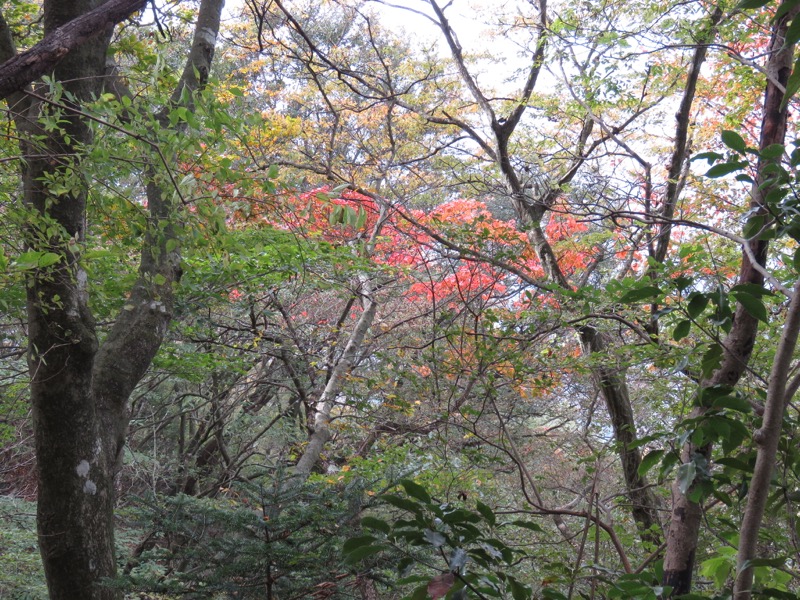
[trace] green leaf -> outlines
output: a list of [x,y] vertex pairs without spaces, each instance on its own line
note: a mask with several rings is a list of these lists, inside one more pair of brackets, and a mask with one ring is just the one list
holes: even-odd
[[344,556],[344,561],[348,564],[354,564],[368,557],[388,549],[388,546],[384,545],[377,545],[375,546],[365,546],[352,551]]
[[390,494],[381,495],[381,500],[391,505],[406,511],[412,512],[420,516],[422,515],[422,510],[418,504],[406,498],[399,496]]
[[754,469],[753,465],[737,457],[722,457],[715,459],[715,463],[724,467],[747,473],[752,473]]
[[416,588],[413,592],[408,598],[408,600],[429,600],[427,589],[427,582],[426,584]]
[[696,476],[696,466],[694,462],[690,461],[679,466],[677,472],[677,481],[680,492],[685,495],[694,481]]
[[691,159],[692,161],[701,160],[706,160],[710,165],[719,160],[723,159],[725,157],[721,154],[716,152],[704,152],[694,155]]
[[747,163],[740,161],[733,161],[729,162],[721,163],[713,166],[706,172],[705,176],[711,178],[718,178],[743,169]]
[[766,221],[766,215],[755,215],[747,220],[743,229],[743,236],[748,239],[752,239],[761,233]]
[[521,520],[516,520],[511,522],[512,526],[513,525],[521,528],[528,529],[535,532],[543,532],[542,527],[535,523],[529,521]]
[[730,130],[725,130],[721,132],[721,137],[723,142],[726,146],[739,153],[744,154],[746,150],[746,144],[742,136],[735,132]]
[[728,435],[723,439],[721,444],[723,453],[729,455],[733,453],[745,440],[750,438],[751,432],[741,421],[733,419],[727,419],[729,431]]
[[675,285],[676,289],[682,292],[689,287],[694,283],[694,279],[690,277],[684,275],[680,275],[672,280],[672,283]]
[[556,590],[549,587],[542,589],[542,598],[549,600],[567,600],[567,596]]
[[358,216],[354,227],[358,230],[363,228],[366,223],[367,219],[367,212],[363,207],[359,206],[358,211]]
[[338,224],[343,223],[344,215],[344,207],[340,205],[335,205],[331,211],[329,217],[329,224],[333,226]]
[[53,265],[61,261],[62,255],[56,253],[50,252],[44,252],[38,259],[38,266],[41,268],[45,268]]
[[644,477],[652,467],[659,463],[664,453],[664,450],[654,450],[649,452],[643,457],[638,469],[638,475]]
[[457,510],[452,510],[445,513],[442,518],[444,522],[451,524],[477,523],[480,522],[480,516],[470,511],[463,509],[455,509]]
[[701,369],[704,377],[708,377],[719,367],[723,353],[722,347],[718,344],[712,344],[705,353],[701,361]]
[[357,211],[353,208],[349,206],[344,206],[344,216],[343,223],[354,228],[358,220],[358,215]]
[[426,504],[431,504],[432,502],[431,498],[424,487],[411,480],[406,479],[399,481],[409,496],[418,500]]
[[496,523],[496,516],[490,507],[483,503],[477,500],[476,508],[478,511],[484,518],[490,526],[494,527]]
[[468,600],[469,596],[467,594],[469,588],[463,587],[455,591],[450,598],[450,600]]
[[683,320],[678,323],[673,332],[673,340],[678,341],[684,338],[689,335],[691,328],[691,321],[687,320]]
[[38,268],[45,268],[53,265],[61,261],[62,255],[51,252],[30,251],[19,254],[12,264],[16,269],[25,270],[30,270]]
[[363,535],[346,540],[343,545],[342,549],[345,554],[349,553],[361,547],[370,545],[377,540],[375,537],[370,535]]
[[743,292],[734,293],[736,300],[743,306],[747,313],[748,313],[755,318],[765,323],[769,322],[766,308],[762,300],[750,294]]
[[725,408],[744,413],[749,413],[753,410],[750,404],[746,399],[737,396],[727,395],[714,400],[712,404],[713,408]]
[[767,5],[771,0],[743,0],[736,6],[735,10],[751,9],[755,9],[760,8]]
[[775,12],[773,19],[774,21],[779,19],[793,8],[798,4],[798,0],[788,0],[790,1],[780,2],[778,8]]
[[717,589],[721,588],[724,584],[728,577],[732,567],[732,563],[729,557],[715,557],[703,562],[700,568],[700,573],[705,577],[712,578]]
[[763,567],[786,568],[787,562],[791,560],[787,557],[777,557],[775,558],[755,558],[745,562],[742,567],[742,569],[749,567]]
[[[780,109],[784,111],[788,103],[800,88],[800,58],[799,56],[795,63],[791,74],[786,85],[786,90],[781,105]],[[796,22],[799,19],[795,19]]]
[[[415,563],[414,559],[408,556],[401,558],[396,566],[396,570],[399,577],[404,578],[410,578],[410,574],[412,570]],[[427,581],[427,577],[415,576],[420,578],[416,581]]]
[[634,303],[648,299],[654,299],[661,295],[661,290],[654,286],[642,286],[644,287],[633,289],[622,295],[619,302],[628,303]]
[[512,596],[514,600],[526,600],[531,598],[531,590],[511,576],[508,575],[507,582],[511,590]]
[[785,146],[781,144],[771,144],[760,151],[759,154],[760,158],[767,160],[773,160],[782,156],[785,151]]
[[774,187],[768,192],[764,198],[764,202],[767,206],[774,207],[778,207],[786,197],[788,193],[787,189],[783,187]]
[[385,521],[371,516],[367,516],[361,519],[361,523],[362,527],[382,532],[382,533],[389,534],[391,530],[390,525]]
[[699,293],[694,293],[687,304],[687,313],[691,319],[697,319],[707,306],[709,302],[709,298],[705,294]]
[[791,22],[786,32],[784,40],[784,47],[788,47],[792,46],[797,43],[800,39],[800,19],[794,17]]
[[742,284],[738,284],[732,287],[730,291],[731,294],[735,295],[742,292],[755,297],[760,298],[764,296],[773,296],[774,293],[760,285],[753,283],[744,283]]
[[679,454],[675,451],[671,451],[666,454],[663,459],[659,471],[659,478],[664,478],[673,468],[679,462],[680,458]]

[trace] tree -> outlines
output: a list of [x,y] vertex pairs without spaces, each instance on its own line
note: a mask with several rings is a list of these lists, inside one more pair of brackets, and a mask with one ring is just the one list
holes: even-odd
[[[748,1],[734,8],[694,2],[505,3],[484,14],[498,35],[489,52],[456,35],[459,3],[408,2],[409,14],[436,29],[440,47],[422,47],[390,32],[364,1],[246,3],[251,23],[233,22],[221,72],[232,87],[212,97],[173,91],[174,85],[202,86],[205,72],[177,74],[188,11],[159,23],[175,37],[155,59],[152,40],[130,27],[111,45],[116,70],[88,86],[65,80],[67,62],[27,97],[30,120],[18,110],[15,134],[33,132],[23,146],[29,203],[2,204],[0,265],[10,265],[2,281],[31,283],[0,295],[3,314],[13,314],[25,292],[30,318],[3,319],[2,350],[13,360],[28,327],[37,435],[44,465],[54,464],[48,439],[66,419],[48,408],[60,389],[70,397],[69,426],[86,425],[103,443],[54,446],[86,496],[109,498],[128,419],[122,408],[130,395],[133,426],[119,487],[147,495],[153,529],[141,537],[126,572],[139,590],[202,593],[194,581],[198,572],[217,589],[265,585],[268,594],[345,595],[350,586],[367,599],[416,563],[417,573],[398,581],[398,593],[441,596],[464,584],[486,597],[642,597],[733,589],[737,596],[792,594],[800,539],[797,528],[796,367],[800,222],[796,194],[800,158],[791,121],[800,74],[791,75],[797,2]],[[57,503],[42,467],[42,527],[75,504]],[[316,551],[331,552],[339,535],[356,536],[343,547],[346,564],[312,565]],[[512,42],[524,58],[523,69],[502,67],[501,54]],[[0,182],[11,198],[18,183],[6,169]],[[309,532],[318,522],[330,535],[318,545]],[[11,7],[9,31],[21,35],[19,11]],[[0,376],[17,382],[16,364],[4,365]],[[153,583],[145,575],[160,570],[171,574]],[[44,552],[61,551],[56,541],[44,540]]]
[[[766,72],[768,76],[762,112],[758,149],[759,154],[770,146],[783,145],[787,127],[786,88],[792,69],[793,44],[787,40],[787,29],[799,10],[791,3],[782,3],[779,8],[780,16],[773,21]],[[673,487],[673,509],[669,529],[664,566],[664,584],[671,586],[674,595],[690,592],[702,512],[695,485],[687,488],[678,478]],[[733,389],[744,374],[755,348],[759,319],[744,299],[740,299],[722,347],[721,362],[700,383],[699,398],[706,391],[716,388]],[[760,523],[759,509],[753,507],[754,502],[763,504],[773,463],[768,467],[762,466],[754,477],[755,486],[751,488],[746,516],[742,529],[739,568],[735,590],[737,598],[749,598],[752,568],[745,563],[752,559]],[[737,286],[764,287],[769,243],[765,236],[756,235],[744,240]],[[794,306],[790,306],[779,353],[769,385],[770,413],[765,423],[781,414],[786,382],[783,362],[796,344]],[[774,167],[774,159],[760,157],[755,171],[749,209],[757,216],[769,214],[770,210],[766,199],[777,183],[770,173]],[[699,465],[698,484],[711,456],[711,442],[705,441],[699,444],[689,443],[683,448],[682,459],[684,465]],[[700,400],[691,417],[702,419],[708,407]],[[777,444],[778,434],[776,430],[771,444]],[[764,441],[758,433],[757,443],[763,445]],[[762,463],[765,452],[759,452],[759,459]]]
[[[152,127],[138,138],[150,142],[151,153],[141,174],[146,186],[148,217],[138,276],[113,327],[101,343],[90,307],[90,287],[85,268],[87,225],[93,217],[87,210],[94,130],[87,106],[112,86],[106,60],[112,33],[106,9],[119,21],[142,3],[47,2],[43,3],[44,41],[25,56],[37,56],[38,48],[56,41],[55,63],[41,62],[52,72],[47,84],[24,90],[25,80],[19,79],[7,101],[20,139],[22,192],[27,217],[24,225],[28,322],[28,354],[38,469],[38,533],[51,598],[117,598],[119,593],[99,583],[115,573],[113,522],[114,479],[128,423],[127,399],[159,348],[173,311],[173,287],[181,277],[180,257],[175,229],[180,208],[168,188],[159,161],[157,128],[172,129],[171,115],[175,109],[192,110],[195,95],[207,82],[219,25],[222,0],[206,0],[201,3],[186,67],[171,98],[158,112]],[[10,29],[2,20],[3,57],[12,60],[13,45]],[[82,32],[74,38],[63,38],[79,24]],[[87,25],[98,35],[86,35]]]

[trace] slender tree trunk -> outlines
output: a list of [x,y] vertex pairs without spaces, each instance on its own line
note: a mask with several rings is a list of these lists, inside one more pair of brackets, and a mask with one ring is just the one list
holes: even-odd
[[[592,366],[593,375],[605,403],[613,428],[627,494],[631,503],[631,512],[642,540],[657,546],[661,543],[663,534],[659,513],[660,504],[645,478],[638,473],[642,458],[639,448],[633,445],[637,438],[635,421],[624,369],[616,365],[606,363],[610,347],[607,336],[593,325],[584,325],[578,329],[584,353],[591,358],[597,358],[599,363]],[[525,191],[515,177],[506,177],[520,221],[528,226],[528,235],[548,279],[563,289],[571,289],[571,285],[561,270],[554,252],[541,227],[540,220],[549,205],[549,199],[534,200],[525,198]],[[507,153],[508,139],[498,135],[499,156]]]
[[753,436],[758,449],[756,462],[750,484],[744,517],[742,522],[737,560],[737,572],[733,596],[735,600],[749,600],[752,595],[753,569],[748,563],[756,558],[757,542],[763,516],[770,490],[786,406],[797,384],[791,389],[787,389],[788,377],[800,330],[800,279],[794,286],[794,295],[787,312],[787,317],[770,376],[766,403],[761,427]]
[[[673,506],[668,533],[662,584],[672,586],[672,596],[690,592],[703,507],[690,499],[694,485],[684,494],[680,491],[677,480],[672,487]],[[785,136],[787,113],[780,109],[784,89],[792,68],[793,46],[785,46],[784,41],[788,23],[799,12],[796,6],[773,24],[767,72],[769,76],[767,81],[759,145],[761,149],[773,144],[783,144]],[[709,380],[702,383],[703,387],[723,386],[734,387],[744,373],[752,354],[758,327],[758,320],[738,304],[731,330],[722,345],[724,350],[722,365]],[[763,285],[764,279],[762,271],[767,259],[768,241],[755,239],[748,242],[750,251],[744,251],[737,283]],[[765,213],[764,197],[769,190],[760,188],[766,179],[764,169],[770,161],[759,161],[756,181],[751,192],[751,211]],[[712,448],[708,445],[700,447],[688,443],[682,450],[682,462],[708,461]],[[706,412],[703,407],[695,407],[690,418],[700,417]]]
[[352,368],[356,354],[361,348],[365,337],[374,320],[378,305],[373,295],[372,283],[365,279],[362,285],[362,307],[363,311],[348,340],[342,355],[335,365],[326,385],[317,402],[317,408],[314,420],[314,425],[306,447],[294,469],[294,475],[290,482],[295,483],[305,482],[323,451],[325,444],[331,439],[330,424],[335,400],[341,389],[342,382]]
[[[549,33],[546,0],[539,1],[539,34],[525,83],[520,95],[520,101],[501,120],[496,114],[491,104],[467,69],[460,46],[444,14],[444,10],[431,0],[438,22],[462,79],[491,125],[494,136],[494,145],[482,144],[501,171],[520,224],[525,227],[547,278],[562,289],[571,289],[571,285],[563,273],[554,252],[541,227],[542,218],[559,196],[561,187],[569,183],[582,163],[584,147],[593,126],[589,120],[582,130],[577,141],[579,159],[553,190],[544,191],[540,197],[533,197],[528,193],[513,164],[509,150],[510,140],[525,111],[540,74]],[[661,525],[658,515],[658,500],[649,488],[645,479],[638,474],[641,457],[639,450],[631,446],[637,437],[625,374],[616,368],[597,367],[594,374],[609,411],[617,438],[626,487],[633,507],[632,514],[643,539],[659,545],[661,538]],[[607,340],[596,328],[587,325],[581,328],[580,334],[584,350],[595,357],[608,352]]]
[[[592,371],[598,387],[605,401],[607,411],[610,417],[627,492],[631,505],[631,512],[642,540],[649,542],[656,547],[661,544],[663,533],[658,511],[660,503],[646,479],[638,473],[642,458],[638,448],[634,444],[637,440],[635,422],[624,372],[621,368],[606,364],[595,365]],[[590,356],[601,356],[608,353],[611,348],[606,335],[591,327],[582,327],[579,332],[585,353]]]

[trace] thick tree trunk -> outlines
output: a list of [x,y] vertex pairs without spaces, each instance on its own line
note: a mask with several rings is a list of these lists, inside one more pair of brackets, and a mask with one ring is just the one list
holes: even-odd
[[[681,493],[676,480],[672,488],[673,506],[668,533],[662,584],[672,586],[672,596],[690,592],[701,519],[701,506],[690,499],[692,487],[685,494]],[[780,109],[786,84],[792,68],[793,46],[785,46],[784,41],[788,23],[799,12],[797,6],[773,24],[767,72],[769,76],[767,81],[759,145],[761,149],[773,144],[783,144],[785,136],[787,113]],[[738,304],[731,330],[722,345],[724,350],[723,363],[708,381],[702,382],[704,387],[721,386],[734,387],[745,371],[753,351],[759,322]],[[764,240],[751,240],[748,251],[743,252],[738,284],[745,283],[763,285],[764,279],[762,272],[767,259],[768,242]],[[763,171],[770,161],[760,161],[756,182],[752,189],[750,205],[753,212],[766,213],[764,198],[769,190],[760,188],[766,179]],[[699,459],[708,461],[711,451],[711,446],[698,447],[688,443],[682,450],[682,462],[686,463]],[[696,406],[690,418],[701,417],[706,409]]]
[[[88,302],[87,277],[80,263],[80,248],[84,240],[87,217],[84,168],[80,151],[92,142],[91,130],[80,114],[82,104],[100,95],[111,31],[109,15],[121,19],[144,3],[111,2],[112,11],[104,13],[101,0],[48,1],[43,4],[45,42],[56,40],[59,52],[51,77],[64,91],[58,108],[34,103],[20,92],[32,75],[19,72],[8,100],[22,140],[24,200],[29,212],[26,240],[28,249],[56,257],[54,264],[30,270],[27,285],[31,398],[38,467],[38,534],[50,598],[60,600],[120,598],[119,592],[99,584],[102,579],[115,576],[113,517],[115,468],[127,425],[126,402],[160,345],[172,312],[172,286],[180,275],[176,251],[166,252],[166,242],[174,235],[161,224],[175,215],[151,181],[148,187],[152,225],[143,249],[140,278],[103,346],[99,347]],[[195,89],[205,83],[220,19],[222,0],[203,0],[200,10],[196,36],[181,86]],[[0,19],[0,51],[6,56],[14,51],[7,25]],[[51,118],[53,109],[57,114],[59,127],[43,127],[40,120]],[[87,33],[86,22],[95,23],[98,32]],[[80,35],[66,41],[62,34],[72,31]],[[62,184],[56,193],[51,182]]]
[[[82,169],[76,145],[92,143],[90,127],[74,114],[64,114],[64,133],[52,132],[44,141],[23,143],[24,165],[24,197],[31,214],[26,242],[31,250],[56,253],[61,259],[51,268],[33,270],[28,280],[29,362],[31,377],[31,397],[38,466],[38,536],[51,600],[82,598],[112,598],[118,594],[95,587],[98,578],[115,574],[112,516],[113,481],[109,474],[110,461],[105,451],[92,394],[92,370],[98,345],[88,304],[86,277],[70,239],[80,243],[85,235],[86,191],[78,185],[68,194],[52,195],[42,180],[47,175],[72,187],[70,169],[77,173]],[[65,56],[53,71],[53,76],[74,98],[77,107],[101,91],[109,34],[96,37]],[[65,3],[51,1],[44,4],[45,37],[64,24],[98,6],[97,0]],[[38,126],[18,119],[30,134]],[[62,231],[47,231],[49,220],[56,222]]]

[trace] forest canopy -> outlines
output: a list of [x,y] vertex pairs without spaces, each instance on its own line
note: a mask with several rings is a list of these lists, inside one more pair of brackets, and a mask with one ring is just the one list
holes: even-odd
[[800,106],[800,0],[685,1],[249,0],[43,2],[12,0],[0,11],[0,89],[5,117],[0,160],[0,597],[57,599],[188,598],[482,599],[487,598],[795,598],[800,591],[800,482],[796,394],[800,385],[800,145],[794,125]]

